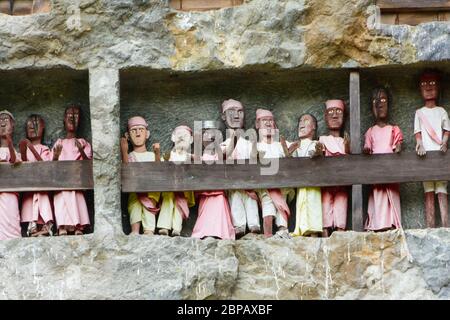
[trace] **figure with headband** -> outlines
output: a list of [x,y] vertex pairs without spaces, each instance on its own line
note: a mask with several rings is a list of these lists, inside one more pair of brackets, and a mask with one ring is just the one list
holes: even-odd
[[[20,215],[19,210],[19,194],[15,192],[0,192],[0,240],[12,239],[21,237]],[[20,156],[16,151],[13,145],[12,138],[15,125],[15,120],[12,114],[8,110],[0,111],[0,163],[7,163],[14,164],[21,161]]]
[[[21,222],[28,223],[27,235],[32,237],[41,236],[53,236],[53,212],[48,192],[27,192],[23,194],[21,216]],[[43,118],[39,115],[33,114],[28,117],[26,121],[26,139],[20,140],[19,147],[22,161],[32,162],[43,161],[52,161],[52,157],[51,150],[46,146],[42,144],[45,128],[45,123]]]
[[[152,147],[154,152],[147,151],[146,142],[150,137],[150,133],[146,120],[140,116],[135,116],[128,119],[127,126],[127,131],[121,139],[121,155],[123,163],[136,162],[159,162],[161,158],[160,153],[160,148],[159,143],[154,143]],[[128,199],[128,212],[130,216],[131,234],[136,235],[140,235],[141,223],[144,235],[154,235],[156,224],[156,215],[159,211],[160,192],[149,192],[147,193],[130,193]],[[132,146],[132,151],[128,154],[130,142]]]
[[[183,192],[162,192],[162,197],[161,210],[159,214],[157,226],[159,235],[164,235],[179,236],[181,235],[183,220],[188,219],[190,213],[189,208],[195,205],[194,193],[191,191],[185,191]],[[184,124],[175,128],[172,133],[171,139],[174,144],[169,156],[166,160],[174,162],[178,164],[186,163],[190,163],[193,157],[191,151],[191,147],[193,140],[192,129]]]
[[[90,221],[87,206],[84,195],[82,191],[61,191],[54,194],[54,202],[55,218],[58,230],[58,235],[66,235],[73,232],[76,235],[82,235],[86,227],[90,226]],[[85,160],[92,159],[92,149],[90,144],[85,139],[77,137],[77,132],[80,124],[81,108],[77,105],[70,105],[65,109],[64,118],[64,126],[66,133],[66,137],[56,141],[53,147],[53,161],[64,161]]]
[[[261,189],[257,190],[262,209],[264,236],[270,238],[273,234],[273,223],[275,217],[275,224],[277,228],[276,236],[282,238],[290,238],[288,230],[288,221],[290,214],[290,210],[288,204],[295,196],[295,191],[290,188],[276,188],[272,189]],[[288,155],[287,153],[285,141],[280,142],[277,138],[279,135],[273,114],[269,110],[261,109],[256,110],[256,122],[255,126],[259,133],[259,140],[257,147],[260,158],[267,159],[271,159],[282,158]]]
[[[228,129],[232,130],[231,136],[224,141],[221,145],[222,151],[225,155],[226,159],[240,160],[257,159],[257,136],[254,137],[254,141],[248,140],[241,134],[244,129],[245,117],[245,112],[244,107],[241,102],[233,99],[227,99],[222,104],[222,119]],[[231,209],[232,219],[237,239],[246,233],[247,227],[250,233],[255,234],[260,233],[260,221],[258,209],[258,196],[254,190],[230,190],[227,192]]]
[[[421,75],[419,84],[422,97],[424,102],[424,106],[416,111],[414,123],[414,132],[416,140],[416,151],[419,156],[425,156],[427,151],[440,151],[446,154],[448,147],[448,141],[450,133],[450,123],[447,111],[443,108],[437,105],[438,101],[440,86],[440,74],[431,70],[427,70]],[[440,211],[442,227],[448,227],[448,210],[447,187],[447,181],[431,181],[423,183],[425,194],[425,204],[426,224],[428,228],[432,228],[436,227],[435,218],[435,194],[437,195]]]
[[[403,134],[399,127],[388,123],[388,111],[391,101],[388,90],[383,87],[375,89],[372,94],[371,107],[376,121],[375,125],[368,129],[365,135],[365,142],[363,150],[365,154],[378,154],[399,153],[401,150],[401,145],[403,141]],[[365,226],[365,230],[376,231],[382,231],[401,227],[400,184],[384,184],[380,185],[372,185],[368,203],[368,214]]]
[[[349,153],[350,145],[349,139],[347,133],[344,133],[344,137],[341,137],[341,131],[344,126],[345,105],[343,100],[326,100],[325,119],[330,135],[320,137],[319,141],[324,147],[324,153],[326,157],[331,157],[344,155]],[[344,231],[346,228],[348,201],[348,191],[346,186],[334,186],[332,187],[326,187],[322,188],[322,203],[323,225],[323,236],[328,237],[333,230]]]

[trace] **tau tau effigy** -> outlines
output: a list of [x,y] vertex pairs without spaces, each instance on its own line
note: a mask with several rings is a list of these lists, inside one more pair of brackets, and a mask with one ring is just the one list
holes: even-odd
[[[21,237],[21,233],[19,209],[19,194],[14,192],[0,192],[0,240],[12,239]],[[14,133],[15,121],[14,117],[7,109],[0,112],[0,163],[10,163],[12,164],[20,162],[20,156],[16,151],[13,145],[12,139],[13,131]]]
[[[316,237],[322,233],[323,226],[322,221],[322,200],[321,189],[316,187],[297,188],[296,211],[296,219],[294,231],[292,235],[297,236],[312,236]],[[298,125],[298,133],[299,141],[296,141],[289,146],[289,153],[296,157],[307,157],[311,158],[323,154],[323,145],[315,139],[317,127],[317,120],[312,114],[304,114],[299,118]]]
[[[52,206],[48,192],[28,192],[23,195],[21,214],[21,222],[28,223],[27,235],[32,237],[39,236],[49,236],[53,235],[53,213]],[[50,148],[42,144],[45,127],[44,119],[38,115],[34,114],[29,116],[26,122],[26,139],[20,140],[19,147],[22,161],[26,162],[47,161],[52,161],[52,154]]]
[[[329,135],[320,137],[319,142],[323,144],[325,157],[331,157],[344,155],[349,153],[349,140],[346,133],[341,138],[341,131],[344,125],[345,106],[344,101],[340,100],[326,100],[325,119],[328,129]],[[334,230],[342,231],[346,229],[348,198],[348,194],[347,187],[339,186],[322,188],[322,202],[323,224],[323,235],[327,236]]]
[[[231,136],[226,139],[222,144],[222,151],[227,159],[238,160],[243,160],[256,159],[257,155],[257,137],[251,137],[254,141],[248,140],[244,137],[245,109],[241,102],[233,99],[227,99],[222,104],[222,119],[228,129],[232,130]],[[246,234],[247,226],[250,233],[259,233],[261,229],[258,211],[258,196],[254,190],[229,190],[228,197],[231,208],[232,219],[237,238]]]
[[[448,141],[450,133],[450,123],[447,111],[443,108],[437,105],[438,101],[440,86],[440,75],[434,71],[425,71],[420,78],[420,91],[425,105],[416,111],[414,122],[414,132],[416,140],[416,151],[419,156],[424,156],[427,151],[440,151],[446,154],[448,147]],[[425,202],[426,224],[428,228],[435,228],[435,194],[436,192],[439,204],[442,225],[444,227],[448,227],[448,210],[447,187],[447,181],[432,181],[423,183],[425,194]]]
[[[152,144],[154,152],[147,151],[146,143],[150,136],[147,123],[143,117],[136,116],[128,119],[127,130],[124,137],[121,138],[121,153],[123,163],[134,162],[156,162],[160,161],[160,148],[159,143]],[[156,224],[156,215],[159,211],[160,192],[151,192],[149,193],[130,193],[128,200],[128,212],[130,216],[131,234],[140,234],[141,223],[145,235],[154,235]],[[128,145],[130,141],[132,146],[132,151],[128,154]]]
[[[208,237],[233,240],[235,239],[235,230],[232,223],[230,206],[224,190],[212,190],[208,191],[202,191],[195,193],[199,200],[199,207],[197,220],[193,230],[192,237],[202,239]],[[219,127],[214,121],[204,121],[202,125],[203,139],[203,150],[202,161],[213,163],[217,161],[221,158],[221,149],[216,147],[215,140],[218,135]]]
[[[275,225],[278,227],[277,236],[285,238],[289,238],[288,227],[288,219],[291,212],[288,203],[294,196],[294,190],[289,188],[275,188],[273,189],[258,189],[258,195],[261,203],[264,229],[264,233],[265,237],[269,237],[273,235],[272,227],[275,217]],[[282,143],[277,140],[278,130],[272,112],[264,109],[258,109],[256,112],[256,124],[255,126],[259,133],[259,140],[257,147],[260,158],[267,159],[271,159],[282,158],[286,156]]]
[[[157,225],[159,235],[169,235],[170,231],[172,236],[180,236],[181,234],[183,220],[189,219],[189,208],[195,205],[194,193],[191,191],[187,191],[183,192],[162,192],[162,202]],[[191,152],[191,147],[193,140],[192,129],[184,124],[175,128],[172,133],[171,139],[174,145],[167,160],[179,164],[188,163],[192,160],[193,156]]]
[[[401,145],[403,141],[403,134],[399,127],[388,123],[388,112],[391,101],[389,93],[386,88],[377,88],[373,91],[371,104],[372,110],[376,121],[375,125],[368,129],[365,135],[364,153],[373,154],[400,153],[401,149]],[[380,231],[387,230],[393,228],[401,228],[401,213],[399,184],[387,184],[383,185],[373,185],[368,202],[368,216],[365,225],[365,230]]]
[[[86,227],[90,226],[90,221],[87,206],[83,192],[79,191],[61,191],[54,194],[54,202],[55,218],[58,230],[58,235],[65,235],[73,231],[75,235],[81,235]],[[80,122],[81,109],[78,105],[72,105],[66,108],[64,115],[64,127],[66,131],[66,137],[56,141],[53,147],[53,161],[84,160],[92,159],[92,149],[90,144],[85,139],[77,137],[77,132]]]

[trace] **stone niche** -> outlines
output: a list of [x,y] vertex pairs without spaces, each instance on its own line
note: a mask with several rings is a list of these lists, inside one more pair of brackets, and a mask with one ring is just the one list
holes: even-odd
[[[45,119],[46,127],[43,143],[51,148],[58,138],[62,138],[65,134],[63,122],[64,112],[69,103],[76,103],[80,105],[82,111],[79,132],[79,136],[84,138],[92,144],[92,137],[90,119],[89,96],[89,79],[87,71],[77,71],[69,69],[28,70],[20,69],[14,70],[0,71],[0,108],[9,110],[15,117],[16,123],[13,142],[17,152],[20,139],[26,138],[25,127],[25,121],[30,114],[39,114]],[[85,191],[86,199],[90,215],[92,231],[94,226],[94,215],[93,190]]]
[[[293,70],[285,71],[270,71],[249,70],[193,73],[176,73],[158,72],[142,69],[122,70],[120,77],[121,89],[120,95],[121,103],[121,135],[125,132],[127,118],[136,115],[144,116],[149,124],[150,132],[149,150],[154,142],[161,142],[162,154],[172,149],[171,132],[176,126],[184,124],[193,128],[195,120],[212,120],[221,121],[221,104],[226,99],[232,98],[242,101],[246,111],[246,128],[254,128],[256,108],[272,109],[281,134],[291,141],[297,137],[298,116],[306,112],[312,113],[318,119],[319,134],[326,133],[326,128],[323,117],[325,100],[333,98],[342,99],[348,103],[349,71],[345,69],[304,71]],[[122,217],[124,233],[130,233],[129,218],[127,211],[127,194],[122,194]],[[191,210],[190,218],[184,224],[182,235],[190,236],[197,217],[197,206]],[[288,224],[293,230],[295,223],[295,213]],[[291,201],[291,211],[295,211],[295,201]],[[351,217],[349,213],[348,218],[350,225]],[[349,124],[347,120],[347,132]]]
[[[382,85],[390,89],[393,99],[389,115],[391,123],[398,125],[404,133],[403,151],[411,152],[415,152],[414,123],[415,110],[423,106],[422,100],[419,87],[419,81],[420,75],[425,69],[430,68],[440,71],[442,75],[439,104],[450,112],[450,62],[440,62],[438,63],[426,63],[407,66],[398,66],[380,67],[360,70],[361,92],[361,134],[363,138],[366,131],[373,123],[374,119],[372,114],[370,101],[372,90],[376,87]],[[423,188],[421,183],[402,183],[401,189],[402,223],[404,228],[409,229],[418,229],[425,228],[424,203],[424,195]],[[436,222],[439,227],[441,225],[438,205],[436,200]],[[364,199],[367,203],[367,187]]]
[[[142,69],[130,69],[121,71],[121,133],[125,132],[127,119],[134,115],[143,115],[150,125],[151,135],[148,147],[155,142],[161,142],[162,153],[170,151],[171,145],[170,139],[172,130],[178,125],[185,124],[193,127],[195,120],[220,120],[220,106],[224,99],[233,98],[242,101],[246,109],[246,128],[254,128],[256,108],[266,108],[273,111],[281,134],[291,141],[296,138],[297,122],[300,115],[306,112],[312,113],[318,120],[318,134],[326,134],[326,126],[323,115],[324,101],[334,98],[343,99],[348,103],[349,70],[339,69],[272,71],[249,70],[193,73],[178,73],[158,72]],[[361,69],[361,145],[363,145],[364,134],[374,121],[369,102],[372,90],[378,85],[386,85],[392,91],[393,103],[390,112],[390,122],[400,126],[404,134],[403,151],[413,152],[415,148],[415,140],[413,134],[413,127],[415,110],[423,105],[418,87],[419,74],[426,68],[435,68],[443,73],[440,104],[448,109],[450,104],[449,63],[408,65],[401,66]],[[402,183],[401,188],[402,218],[403,227],[408,229],[425,227],[423,199],[423,189],[421,183]],[[129,218],[126,207],[128,195],[122,194],[122,218],[124,233],[130,233]],[[197,207],[193,207],[189,221],[184,223],[183,236],[189,236],[195,223]],[[363,204],[366,214],[369,186],[364,186]],[[295,222],[295,200],[290,205],[293,213],[289,225],[293,230]],[[348,226],[351,226],[351,203],[349,203]],[[347,111],[346,130],[349,131],[349,119]],[[440,217],[435,219],[440,226]]]

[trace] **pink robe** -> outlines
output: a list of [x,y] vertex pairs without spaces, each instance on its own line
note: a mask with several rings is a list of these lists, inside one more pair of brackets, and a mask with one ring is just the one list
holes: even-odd
[[[4,240],[17,238],[21,238],[20,214],[19,209],[18,193],[12,192],[0,192],[0,240]],[[4,163],[9,163],[10,159],[9,149],[5,147],[0,147],[0,161]],[[19,155],[15,155],[19,158],[20,159]]]
[[[197,220],[193,230],[192,237],[198,238],[211,237],[216,237],[222,239],[228,239],[235,240],[235,230],[231,218],[231,212],[228,201],[226,197],[225,193],[222,189],[221,191],[204,191],[198,193],[200,199]],[[217,155],[213,156],[206,154],[202,156],[202,160],[216,160],[218,159]]]
[[[347,187],[341,186],[337,186],[333,187],[326,187],[322,188],[322,198],[323,228],[337,228],[346,229],[348,197]],[[319,141],[325,145],[325,156],[330,157],[344,155],[346,154],[345,150],[344,139],[341,137],[334,137],[330,135],[328,136],[320,136]]]
[[[380,230],[390,228],[393,226],[396,228],[401,228],[401,210],[400,201],[399,184],[386,184],[382,185],[373,185],[371,195],[370,193],[368,204],[368,216],[365,225],[365,230]],[[393,153],[395,146],[403,141],[403,136],[399,127],[389,125],[382,128],[376,125],[368,129],[365,136],[365,148],[369,148],[373,154],[380,154]]]
[[[54,205],[56,222],[57,226],[73,226],[82,227],[90,224],[89,216],[87,207],[83,192],[79,191],[62,191],[54,194]],[[75,145],[75,139],[58,139],[54,145],[62,144],[63,148],[58,161],[78,160],[82,160],[82,157],[78,149]],[[84,146],[84,151],[89,159],[92,159],[92,152],[91,145],[85,140],[81,138],[78,138],[79,142]]]
[[[51,203],[47,192],[28,192],[23,195],[21,215],[21,222],[29,222],[36,221],[40,224],[46,223],[49,221],[53,221],[53,213]],[[41,157],[43,161],[51,161],[52,157],[51,151],[48,147],[41,144],[34,145],[34,147],[37,152]],[[27,147],[27,162],[35,162],[37,161],[35,157],[31,151]]]

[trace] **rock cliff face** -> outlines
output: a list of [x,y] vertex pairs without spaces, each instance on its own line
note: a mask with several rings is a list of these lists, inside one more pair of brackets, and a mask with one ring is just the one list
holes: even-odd
[[287,240],[248,238],[234,242],[208,239],[203,241],[187,238],[178,238],[115,235],[115,237],[94,235],[74,237],[1,241],[0,249],[0,298],[13,299],[259,299],[450,299],[450,277],[448,266],[450,262],[450,229],[394,231],[376,234],[368,234],[351,232],[335,233],[330,239],[299,238]]
[[54,0],[51,13],[19,17],[2,15],[0,19],[0,69],[30,67],[68,66],[79,69],[102,67],[123,68],[141,66],[157,69],[169,69],[179,71],[192,71],[237,68],[248,68],[261,66],[283,68],[312,67],[318,68],[343,67],[365,67],[392,64],[406,64],[423,61],[435,61],[450,59],[450,25],[444,22],[427,23],[416,27],[380,25],[376,24],[374,0],[336,0],[332,1],[312,0],[248,0],[241,6],[206,12],[180,12],[169,8],[168,0],[147,0],[143,1],[123,0],[102,1],[98,0]]
[[[439,22],[423,24],[416,27],[375,24],[373,0],[248,0],[241,6],[206,12],[178,12],[170,9],[167,0],[53,0],[51,13],[19,17],[0,15],[0,106],[11,107],[21,123],[31,111],[49,115],[47,138],[52,142],[63,132],[59,120],[66,102],[81,102],[84,106],[83,125],[82,134],[92,141],[94,152],[94,179],[95,233],[87,236],[40,239],[20,239],[0,242],[0,298],[11,299],[149,299],[251,299],[418,299],[449,299],[450,229],[395,231],[376,234],[348,232],[335,234],[329,239],[266,240],[259,238],[247,238],[235,242],[184,238],[144,237],[125,236],[122,231],[121,216],[119,137],[126,117],[141,110],[152,110],[152,117],[166,119],[155,126],[154,133],[163,143],[169,143],[168,132],[181,120],[192,119],[193,112],[181,119],[184,106],[204,118],[217,119],[217,104],[225,97],[239,97],[252,112],[259,106],[271,107],[287,136],[295,132],[295,120],[300,112],[307,111],[316,115],[322,128],[321,102],[330,97],[348,99],[348,68],[361,68],[361,98],[367,99],[374,85],[389,84],[394,92],[396,108],[390,116],[405,129],[405,150],[413,150],[411,130],[412,111],[420,102],[414,78],[419,68],[434,63],[448,71],[450,56],[450,23]],[[423,216],[420,185],[402,186],[403,224],[409,228],[421,228]],[[366,129],[373,119],[363,100],[362,106],[362,128]],[[254,118],[247,117],[248,127]]]

